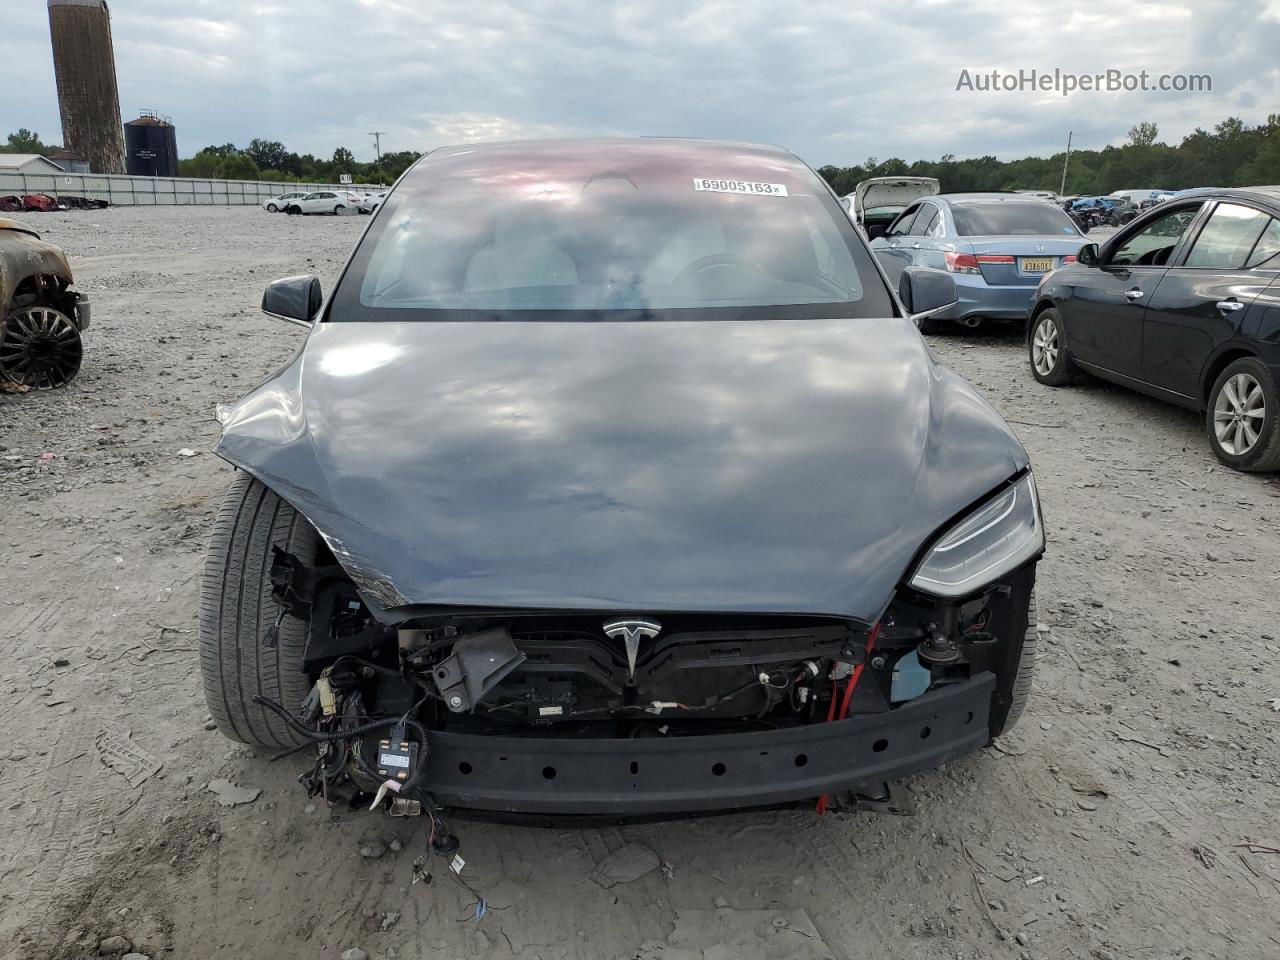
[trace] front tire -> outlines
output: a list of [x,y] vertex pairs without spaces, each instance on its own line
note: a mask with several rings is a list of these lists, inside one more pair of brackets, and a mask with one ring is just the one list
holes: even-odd
[[295,556],[303,565],[313,566],[321,538],[307,520],[271,490],[246,473],[239,473],[227,491],[214,523],[202,581],[199,623],[199,654],[204,693],[209,712],[223,734],[234,740],[269,747],[289,747],[304,742],[275,715],[252,701],[254,695],[265,696],[296,712],[312,686],[302,668],[308,624],[288,614],[280,622],[277,646],[267,647],[262,641],[280,613],[269,578],[275,545]]
[[1078,373],[1066,341],[1065,333],[1060,316],[1055,308],[1047,308],[1033,318],[1028,344],[1030,365],[1034,377],[1038,382],[1051,386],[1065,386],[1077,381]]
[[266,206],[266,210],[271,213],[275,213],[278,212],[278,208],[276,204],[270,203]]
[[1211,449],[1223,464],[1244,472],[1265,472],[1280,470],[1280,391],[1270,369],[1257,358],[1245,357],[1232,362],[1219,374],[1209,394],[1206,415],[1206,429]]
[[74,321],[64,313],[49,306],[35,304],[21,309],[0,321],[0,382],[12,382],[37,390],[47,390],[64,386],[76,376],[82,364],[83,347],[80,332]]
[[1038,610],[1035,592],[1032,588],[1029,599],[1027,613],[1027,624],[1019,660],[1012,686],[1010,704],[1007,714],[998,729],[992,729],[992,739],[1008,733],[1012,730],[1023,713],[1030,698],[1031,694],[1039,651],[1040,636],[1038,626]]

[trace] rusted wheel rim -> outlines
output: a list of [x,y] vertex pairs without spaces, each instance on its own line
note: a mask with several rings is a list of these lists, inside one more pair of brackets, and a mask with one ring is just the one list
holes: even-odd
[[78,329],[66,314],[46,306],[30,306],[13,313],[0,324],[0,379],[18,383],[33,389],[51,389],[65,385],[78,373],[82,359],[82,343]]

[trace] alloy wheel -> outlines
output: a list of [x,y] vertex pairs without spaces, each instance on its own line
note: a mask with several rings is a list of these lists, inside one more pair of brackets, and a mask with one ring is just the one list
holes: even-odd
[[1052,319],[1045,317],[1038,323],[1033,337],[1032,348],[1032,359],[1036,371],[1043,376],[1047,376],[1053,369],[1057,362],[1059,351],[1059,338],[1057,326]]
[[52,308],[38,305],[21,309],[0,323],[0,380],[8,380],[35,389],[49,389],[62,386],[74,378],[80,367],[82,358],[82,343],[78,329],[66,315]]
[[1234,375],[1224,382],[1215,400],[1213,422],[1218,443],[1226,453],[1240,457],[1249,452],[1258,442],[1265,419],[1265,399],[1262,386],[1252,374],[1242,372]]

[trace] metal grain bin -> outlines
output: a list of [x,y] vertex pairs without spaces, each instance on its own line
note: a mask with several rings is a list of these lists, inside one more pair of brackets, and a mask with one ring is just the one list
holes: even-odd
[[140,117],[125,124],[124,129],[127,173],[134,176],[149,176],[174,177],[178,175],[178,160],[175,128],[169,120],[150,111],[143,111]]

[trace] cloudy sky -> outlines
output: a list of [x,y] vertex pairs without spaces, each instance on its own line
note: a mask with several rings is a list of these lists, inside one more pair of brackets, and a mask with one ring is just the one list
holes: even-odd
[[[373,159],[372,129],[385,131],[383,150],[423,149],[467,140],[593,134],[666,134],[756,140],[784,144],[815,166],[897,156],[909,159],[995,154],[1005,159],[1059,150],[1070,128],[1084,148],[1120,142],[1134,121],[1155,120],[1167,142],[1233,113],[1255,123],[1280,110],[1280,0],[1174,3],[975,0],[817,3],[775,0],[523,0],[110,0],[122,114],[127,121],[145,107],[174,117],[182,156],[211,143],[245,144],[256,135],[326,157],[343,144],[363,160]],[[37,130],[47,142],[61,140],[44,0],[6,0],[0,57],[0,136],[21,126]],[[1085,74],[1109,69],[1212,75],[1212,93],[957,92],[960,74],[1034,69]]]

